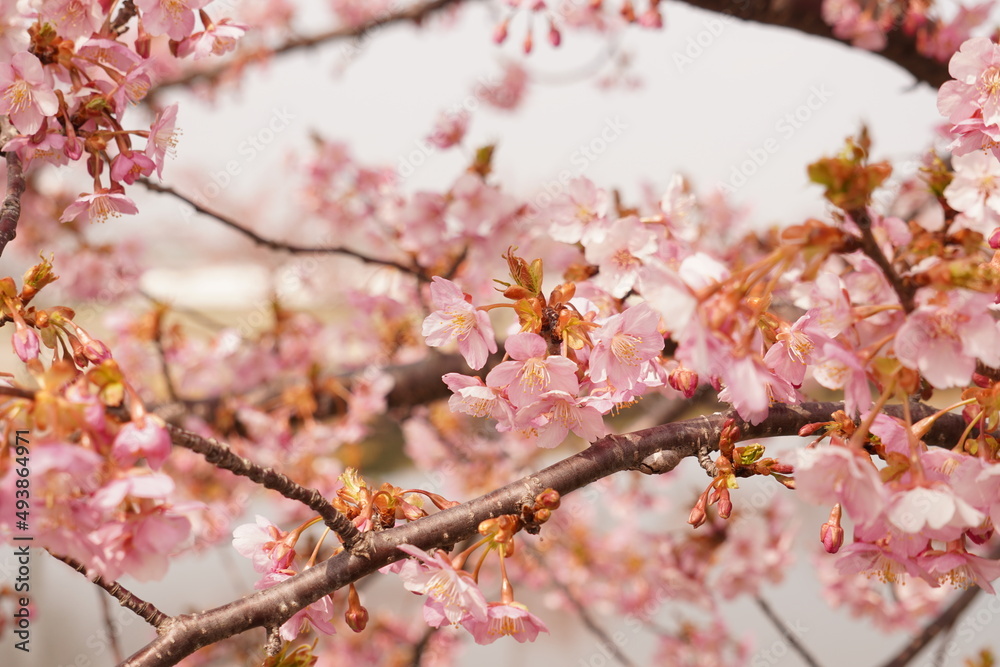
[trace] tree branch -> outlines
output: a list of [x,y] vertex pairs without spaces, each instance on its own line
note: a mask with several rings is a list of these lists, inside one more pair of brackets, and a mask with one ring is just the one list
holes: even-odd
[[5,248],[16,236],[17,225],[20,217],[21,209],[20,199],[26,188],[26,183],[20,159],[14,151],[6,153],[7,177],[7,193],[0,208],[0,256]]
[[866,209],[856,209],[848,212],[862,233],[861,247],[863,252],[876,263],[900,300],[904,312],[909,313],[913,311],[915,307],[914,301],[915,289],[912,284],[903,280],[885,255],[872,233],[872,221]]
[[169,617],[161,612],[152,604],[144,601],[116,582],[108,582],[98,575],[91,578],[88,574],[86,566],[70,557],[58,555],[49,552],[54,558],[63,562],[86,577],[93,583],[106,591],[119,601],[120,605],[133,612],[155,628],[159,628]]
[[271,249],[284,251],[294,254],[340,254],[358,259],[363,262],[395,268],[426,282],[431,281],[420,269],[391,260],[385,260],[369,256],[357,251],[337,246],[304,246],[277,241],[266,238],[226,216],[201,205],[170,187],[154,183],[145,178],[137,180],[147,188],[152,191],[171,195],[190,205],[199,213],[209,216],[250,239],[257,244]]
[[[270,56],[290,53],[338,41],[363,37],[373,30],[396,23],[412,22],[418,25],[429,16],[450,6],[459,4],[462,0],[434,0],[423,4],[419,4],[394,12],[381,15],[357,26],[340,27],[308,37],[294,38],[275,48],[266,50],[266,54]],[[214,82],[231,69],[233,63],[226,63],[212,68],[188,73],[177,78],[163,82],[149,92],[156,93],[167,88],[180,85],[188,85],[195,82]]]
[[790,646],[799,653],[800,657],[811,667],[819,667],[819,663],[816,660],[783,621],[774,611],[762,596],[758,595],[754,598],[756,603]]
[[[821,9],[822,0],[679,0],[689,5],[753,22],[790,28],[808,34],[850,45],[849,41],[835,37],[832,28],[823,21]],[[936,88],[951,78],[946,64],[924,56],[917,51],[915,38],[896,29],[888,33],[886,48],[878,52],[869,52],[895,63],[913,75],[916,79]]]
[[285,497],[303,503],[322,517],[326,525],[340,537],[346,549],[350,550],[363,541],[363,535],[348,518],[333,507],[318,490],[302,487],[284,475],[270,468],[264,468],[245,458],[237,456],[227,447],[212,439],[208,439],[168,423],[167,428],[170,433],[173,444],[189,449],[202,455],[209,463],[238,475],[246,477],[265,487],[276,491]]
[[[806,424],[830,420],[831,413],[843,407],[838,403],[806,403],[796,406],[773,405],[768,418],[758,425],[747,424],[731,410],[622,435],[610,435],[594,443],[587,449],[542,470],[461,505],[388,530],[366,533],[369,539],[355,554],[347,550],[277,585],[212,610],[175,617],[160,632],[160,636],[121,664],[125,667],[168,667],[200,648],[254,628],[277,626],[316,600],[405,556],[397,547],[409,543],[423,549],[450,546],[475,535],[481,521],[507,514],[520,514],[522,506],[548,487],[564,495],[617,472],[640,469],[649,455],[668,450],[674,463],[695,455],[700,447],[716,449],[720,430],[729,418],[735,418],[745,439],[795,434]],[[966,425],[960,415],[948,414],[939,419],[924,440],[933,445],[954,444]],[[933,407],[915,403],[910,408],[915,420],[936,412]],[[892,406],[886,412],[900,414],[899,406]]]
[[[929,644],[941,633],[954,626],[960,616],[971,604],[982,590],[977,585],[962,592],[951,605],[925,626],[922,631],[915,635],[908,644],[899,651],[896,656],[884,663],[881,667],[905,667]],[[996,547],[986,558],[993,560],[1000,559],[1000,547]]]

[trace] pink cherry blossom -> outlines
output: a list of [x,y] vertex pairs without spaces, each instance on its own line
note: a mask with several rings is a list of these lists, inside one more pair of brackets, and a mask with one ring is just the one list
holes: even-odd
[[929,487],[919,486],[894,493],[889,498],[886,516],[888,522],[903,532],[920,534],[935,539],[949,541],[957,539],[968,529],[980,525],[986,516],[977,510],[955,494],[947,485],[942,484]]
[[813,378],[824,387],[831,389],[844,389],[845,411],[848,415],[854,416],[867,409],[872,404],[872,397],[865,369],[854,353],[835,341],[831,341],[824,344],[818,355],[819,361],[813,369]]
[[502,389],[486,386],[481,378],[472,376],[467,376],[456,373],[448,373],[441,378],[453,393],[449,400],[449,407],[454,412],[463,413],[475,417],[488,417],[496,419],[498,423],[498,431],[508,431],[514,427],[514,408],[508,400],[504,397]]
[[195,33],[178,44],[177,49],[177,56],[181,58],[194,54],[192,59],[196,60],[212,56],[220,56],[235,49],[238,43],[250,26],[225,18],[210,25],[203,31]]
[[918,562],[931,577],[935,577],[941,582],[948,582],[959,587],[966,588],[977,585],[991,595],[997,594],[990,582],[1000,577],[1000,562],[983,558],[967,552],[963,549],[955,549],[942,552],[938,551],[928,551],[918,557]]
[[470,117],[468,112],[464,110],[456,113],[444,113],[439,116],[431,133],[427,139],[434,146],[441,149],[447,149],[461,142],[467,131]]
[[44,22],[48,22],[54,25],[58,34],[64,38],[72,40],[82,37],[88,37],[99,30],[107,12],[102,7],[102,3],[85,0],[44,0],[39,10],[39,19]]
[[148,465],[155,470],[160,468],[168,456],[172,446],[170,436],[161,419],[153,415],[146,415],[139,423],[133,421],[126,424],[119,430],[112,447],[112,455],[119,466],[126,467],[132,465],[139,457],[145,457]]
[[754,424],[759,423],[767,417],[772,399],[788,404],[799,403],[798,393],[788,380],[772,373],[761,360],[752,355],[747,355],[742,357],[729,359],[721,367],[719,375],[725,386],[719,394],[719,399],[732,404],[742,418]]
[[[586,235],[592,232],[595,224],[607,214],[608,200],[606,192],[596,187],[594,183],[585,177],[578,177],[567,184],[566,191],[558,195],[553,202],[540,213],[540,217],[548,222],[550,237],[564,243],[578,243]],[[537,199],[542,199],[540,193]]]
[[86,213],[89,222],[105,222],[108,217],[118,218],[122,213],[129,214],[137,214],[138,210],[133,201],[123,193],[102,188],[93,193],[82,193],[77,200],[68,206],[60,218],[60,222],[67,222],[77,218],[81,213]]
[[606,383],[616,390],[632,389],[645,373],[651,360],[659,356],[663,349],[663,336],[659,332],[660,315],[648,303],[643,302],[609,318],[601,327],[592,332],[591,337],[594,343],[589,360],[589,372],[591,380],[596,383]]
[[190,36],[195,24],[195,17],[194,10],[204,7],[211,0],[136,0],[136,4],[141,11],[140,15],[144,27],[149,34],[154,36],[166,34],[173,40],[180,41]]
[[994,296],[957,288],[943,294],[932,288],[925,288],[917,293],[918,306],[907,318],[896,334],[895,351],[897,358],[906,366],[917,370],[935,387],[944,388],[962,385],[969,382],[978,359],[990,367],[1000,365],[1000,325],[988,311],[994,300]]
[[443,606],[443,613],[450,623],[459,623],[466,614],[479,621],[485,621],[487,617],[487,607],[485,597],[473,580],[469,573],[455,569],[449,559],[439,552],[432,555],[412,545],[404,544],[397,548],[418,559],[420,563],[418,568],[400,570],[399,575],[403,580],[406,589],[419,594],[426,594]]
[[137,178],[149,176],[155,170],[155,165],[153,161],[143,153],[135,152],[121,153],[112,160],[111,169],[111,177],[114,181],[123,182],[127,184],[133,184]]
[[593,442],[608,433],[601,412],[585,399],[579,399],[572,395],[563,391],[553,390],[540,395],[537,401],[519,410],[517,414],[518,420],[530,428],[530,432],[537,435],[536,445],[543,448],[551,448],[560,444],[570,431],[589,442]]
[[1000,220],[1000,162],[992,155],[978,151],[953,157],[952,162],[955,173],[954,177],[944,193],[949,206],[962,213],[952,229],[968,228],[988,237]]
[[655,232],[639,220],[638,216],[627,216],[612,223],[605,233],[593,235],[588,241],[585,254],[587,261],[598,266],[600,270],[594,280],[599,286],[618,298],[624,297],[635,284],[641,268],[654,254],[657,248],[657,238]]
[[257,515],[255,524],[242,524],[234,529],[232,543],[237,552],[246,557],[251,559],[255,570],[261,573],[268,573],[289,568],[295,555],[295,550],[287,541],[288,535],[265,517]]
[[0,114],[9,115],[11,122],[20,133],[31,135],[38,131],[42,124],[43,119],[56,114],[59,108],[58,99],[53,90],[51,73],[43,67],[37,56],[27,52],[17,52],[8,63],[0,63]]
[[122,573],[128,574],[140,581],[155,581],[163,578],[169,567],[170,559],[190,534],[191,524],[187,517],[174,513],[168,508],[162,506],[129,521],[107,524],[99,529],[93,537],[101,549],[105,565],[103,576],[116,580]]
[[797,387],[804,381],[807,366],[813,363],[814,351],[830,340],[823,331],[819,323],[821,315],[820,309],[812,309],[790,326],[783,326],[777,335],[777,340],[768,350],[764,357],[765,364],[777,375]]
[[527,607],[516,602],[507,604],[495,602],[489,605],[487,611],[487,620],[479,621],[469,616],[462,620],[462,624],[473,636],[477,644],[483,645],[490,644],[503,636],[511,636],[520,643],[536,641],[539,631],[549,633],[548,629],[538,617],[528,611]]
[[886,505],[886,492],[878,473],[867,454],[844,446],[827,446],[801,449],[795,464],[796,494],[812,504],[831,505],[840,502],[855,522],[861,524],[875,520],[880,516]]
[[165,156],[174,154],[177,133],[175,127],[178,106],[176,103],[167,107],[158,113],[150,129],[149,136],[145,150],[145,154],[152,159],[156,167],[158,177],[162,177],[162,172]]
[[458,342],[459,350],[472,369],[477,370],[485,365],[488,355],[497,351],[495,335],[487,313],[477,309],[472,305],[458,286],[448,280],[435,276],[430,288],[433,303],[436,309],[423,321],[422,332],[429,346],[438,347],[454,339]]
[[559,390],[575,396],[579,389],[579,383],[576,376],[577,365],[566,357],[555,355],[548,355],[548,345],[542,337],[534,333],[522,332],[509,337],[505,343],[506,352],[514,360],[504,362],[495,367],[486,377],[486,385],[493,388],[505,388],[510,401],[515,407],[524,407],[535,400],[546,391]]

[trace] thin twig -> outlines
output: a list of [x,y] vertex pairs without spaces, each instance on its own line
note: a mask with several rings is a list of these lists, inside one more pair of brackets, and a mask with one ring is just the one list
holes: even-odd
[[6,152],[7,178],[7,193],[0,208],[0,256],[5,248],[16,236],[17,226],[21,212],[21,198],[26,188],[26,183],[20,159],[14,151]]
[[411,667],[420,667],[424,653],[432,637],[439,628],[428,627],[419,640],[414,644],[413,659],[412,657]]
[[113,656],[116,663],[120,663],[123,659],[119,640],[118,629],[118,625],[112,622],[111,615],[111,610],[108,603],[108,599],[103,593],[98,592],[99,603],[101,607],[102,616],[105,628],[105,632],[108,638]]
[[862,251],[877,264],[897,295],[905,312],[910,313],[915,309],[914,296],[915,290],[912,284],[905,282],[882,251],[873,235],[871,228],[873,222],[865,209],[859,209],[848,212],[862,233]]
[[192,206],[197,212],[212,217],[226,226],[240,233],[259,245],[275,250],[285,251],[294,254],[338,254],[355,258],[367,263],[391,267],[413,276],[428,283],[430,279],[419,269],[396,261],[372,257],[351,249],[337,246],[304,246],[282,242],[267,238],[245,227],[231,218],[201,205],[170,187],[154,183],[145,178],[137,181],[152,191],[171,195]]
[[760,608],[791,647],[797,651],[802,659],[811,667],[820,667],[817,661],[777,614],[773,610],[763,597],[759,595],[755,597],[755,601]]
[[[929,644],[940,634],[946,631],[956,623],[959,617],[972,603],[982,590],[979,586],[975,586],[966,590],[954,600],[952,604],[931,621],[904,647],[892,658],[883,664],[882,667],[905,667]],[[996,547],[985,558],[996,561],[1000,556],[1000,547]]]
[[103,589],[119,601],[120,605],[130,610],[155,628],[159,628],[169,617],[161,612],[151,603],[144,601],[116,582],[108,582],[97,574],[91,578],[85,565],[67,556],[62,556],[48,552],[55,558],[65,563],[88,578],[91,582]]
[[266,488],[276,491],[285,497],[303,503],[322,517],[326,525],[341,538],[346,547],[349,551],[362,540],[363,535],[351,521],[328,502],[318,490],[305,488],[272,468],[265,468],[235,454],[226,446],[213,439],[209,439],[168,423],[167,427],[174,445],[186,448],[202,455],[209,463],[238,475],[246,477]]
[[[366,22],[356,26],[343,26],[308,37],[297,37],[264,52],[269,56],[286,54],[336,41],[360,38],[379,28],[396,23],[411,22],[418,25],[429,16],[450,6],[457,4],[463,0],[435,0],[423,4],[419,4],[394,12],[379,15]],[[234,61],[208,69],[188,73],[175,79],[161,83],[150,92],[157,93],[164,89],[175,86],[189,84],[196,81],[212,82],[218,79],[233,67]],[[246,60],[255,60],[251,57]]]
[[159,308],[156,313],[156,330],[153,342],[157,351],[162,373],[169,398],[175,403],[180,402],[176,388],[172,380],[164,346],[162,338],[163,332],[163,319],[164,311]]
[[531,549],[530,552],[533,559],[548,575],[553,584],[560,590],[583,622],[585,626],[598,640],[605,647],[609,650],[618,662],[627,667],[634,667],[634,663],[624,653],[608,633],[594,619],[584,604],[574,592],[549,569],[535,550]]

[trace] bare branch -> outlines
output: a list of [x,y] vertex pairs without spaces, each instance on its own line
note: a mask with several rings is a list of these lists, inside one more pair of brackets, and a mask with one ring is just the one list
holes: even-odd
[[339,536],[349,551],[362,541],[363,536],[348,518],[333,507],[317,489],[306,489],[272,468],[265,468],[235,454],[226,446],[216,441],[168,424],[167,428],[170,433],[173,444],[189,449],[204,456],[209,463],[238,475],[246,477],[265,487],[276,491],[285,497],[302,503],[319,514],[330,529]]
[[406,265],[396,261],[376,258],[351,249],[337,246],[304,246],[276,241],[265,237],[224,215],[201,205],[170,187],[154,183],[145,178],[138,181],[152,191],[171,195],[190,205],[198,212],[213,218],[250,239],[257,244],[275,250],[285,251],[294,254],[338,254],[355,258],[367,263],[392,267],[426,282],[431,281],[419,268]]
[[17,225],[20,217],[21,209],[21,204],[20,200],[26,188],[26,183],[20,159],[14,151],[6,152],[7,176],[7,193],[0,208],[0,256],[5,248],[16,236]]
[[93,583],[106,591],[119,601],[120,605],[130,610],[155,628],[159,628],[169,617],[161,612],[152,604],[142,600],[116,582],[108,582],[99,576],[90,577],[85,565],[67,556],[56,555],[49,552],[54,558],[63,562],[86,577]]
[[[340,27],[312,36],[294,38],[277,47],[266,51],[267,55],[281,55],[338,41],[360,38],[379,28],[397,23],[411,22],[418,25],[429,16],[450,6],[459,4],[462,0],[435,0],[423,4],[419,4],[394,12],[383,14],[357,26]],[[233,62],[207,69],[188,73],[178,78],[161,83],[151,91],[157,93],[167,88],[180,85],[186,85],[196,82],[214,82],[232,68]],[[252,56],[246,59],[253,60]]]
[[800,657],[811,667],[820,667],[817,661],[795,635],[762,597],[758,595],[754,598],[759,608],[760,608],[790,646],[799,653]]

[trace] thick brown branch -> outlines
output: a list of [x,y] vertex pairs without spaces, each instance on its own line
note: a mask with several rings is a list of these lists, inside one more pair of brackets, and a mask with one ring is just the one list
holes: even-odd
[[[689,5],[759,23],[786,27],[808,34],[844,43],[849,43],[834,36],[832,28],[823,21],[821,10],[822,0],[680,0]],[[873,53],[895,63],[912,74],[915,78],[936,88],[951,78],[946,64],[924,56],[917,51],[915,38],[896,29],[888,34],[886,49]]]
[[70,557],[50,553],[54,558],[63,562],[86,577],[93,583],[106,591],[112,596],[118,600],[120,605],[133,612],[152,626],[158,628],[169,618],[150,603],[142,600],[116,582],[108,582],[99,576],[89,577],[86,566]]
[[139,182],[152,191],[171,195],[190,205],[199,213],[209,216],[250,239],[257,244],[275,250],[285,251],[294,254],[338,254],[355,258],[367,263],[391,267],[414,276],[423,281],[430,280],[420,269],[396,261],[372,257],[351,249],[337,246],[303,246],[269,239],[226,216],[201,205],[170,187],[154,183],[146,179],[140,179]]
[[[397,546],[408,543],[424,549],[451,546],[476,534],[479,524],[486,519],[517,513],[543,489],[552,488],[564,495],[617,472],[640,468],[644,459],[661,450],[670,451],[675,464],[696,454],[700,447],[716,448],[721,427],[734,413],[724,412],[599,440],[584,451],[494,491],[453,508],[389,530],[365,534],[370,538],[354,552],[345,551],[279,585],[205,612],[175,617],[159,637],[122,663],[127,667],[167,667],[202,647],[254,628],[277,626],[314,601],[403,557]],[[797,406],[773,406],[767,420],[756,426],[738,420],[745,438],[793,435],[805,424],[829,420],[832,413],[843,406],[837,403],[808,403]],[[955,443],[965,425],[959,415],[944,415],[925,438],[931,444]],[[933,413],[935,409],[916,403],[911,408],[914,420]]]
[[5,248],[16,236],[17,225],[20,217],[21,209],[21,197],[26,188],[26,182],[23,172],[21,161],[14,151],[6,153],[7,177],[7,193],[0,208],[0,256]]
[[351,549],[362,539],[362,535],[349,519],[333,507],[318,490],[303,487],[277,471],[257,465],[245,458],[237,456],[227,447],[214,440],[206,438],[172,425],[167,425],[173,444],[189,449],[204,456],[207,461],[218,467],[247,478],[290,499],[303,503],[322,517],[326,525],[341,538],[347,549]]

